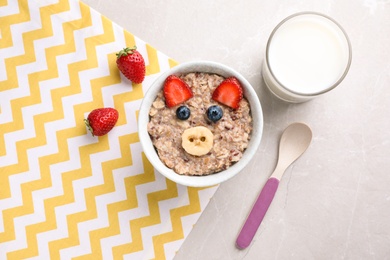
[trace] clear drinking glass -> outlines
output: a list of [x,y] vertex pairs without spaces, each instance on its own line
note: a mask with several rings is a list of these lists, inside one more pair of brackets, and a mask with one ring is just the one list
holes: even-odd
[[281,99],[288,102],[297,103],[304,102],[330,91],[340,84],[347,74],[351,64],[352,56],[351,44],[347,35],[343,28],[333,19],[323,14],[312,12],[300,12],[292,15],[286,18],[278,24],[272,32],[267,43],[265,58],[263,64],[262,74],[265,82],[270,91],[276,96]]

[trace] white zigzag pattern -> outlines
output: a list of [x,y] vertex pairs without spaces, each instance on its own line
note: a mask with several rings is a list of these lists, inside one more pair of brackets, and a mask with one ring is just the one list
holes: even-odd
[[[17,67],[19,82],[18,88],[12,89],[4,93],[5,95],[5,105],[2,115],[8,116],[1,122],[8,122],[12,121],[11,100],[30,95],[30,91],[28,77],[29,74],[47,69],[45,48],[62,44],[65,42],[62,32],[62,23],[69,21],[63,18],[67,16],[68,20],[81,18],[79,7],[76,1],[70,1],[72,5],[71,10],[66,13],[73,13],[73,17],[68,15],[64,16],[60,19],[53,19],[56,17],[52,15],[53,36],[46,38],[34,41],[34,48],[35,56],[39,57],[36,62],[23,65]],[[35,137],[35,133],[33,117],[38,114],[46,112],[52,111],[52,101],[50,97],[50,91],[55,88],[61,87],[68,82],[68,70],[66,66],[60,67],[67,64],[59,63],[59,72],[61,76],[59,84],[47,85],[40,83],[41,103],[31,106],[22,108],[24,125],[24,129],[7,134],[5,137],[6,146],[8,150],[6,156],[0,157],[0,166],[17,163],[17,159],[16,142]],[[36,11],[31,11],[32,21],[40,21],[39,7]],[[23,45],[16,47],[19,49],[24,49],[22,38],[16,42]],[[21,55],[11,50],[12,56]],[[26,25],[26,32],[33,29]],[[68,61],[77,59],[77,55]],[[14,35],[14,31],[11,33]]]
[[[179,185],[177,185],[178,189],[178,195],[177,197],[162,201],[159,202],[159,206],[161,223],[151,226],[145,227],[141,229],[143,243],[151,245],[153,244],[153,237],[157,235],[172,231],[172,227],[170,214],[170,210],[179,207],[184,206],[189,204],[189,201],[187,187]],[[131,254],[125,255],[125,259],[151,259],[155,257],[154,253],[153,248],[149,247],[141,251]],[[155,174],[161,178],[165,183],[165,178],[161,177],[161,174]]]
[[[10,176],[10,181],[12,189],[12,197],[7,199],[3,209],[22,205],[20,188],[21,184],[31,181],[36,180],[40,178],[40,172],[35,170],[39,168],[39,158],[46,155],[54,153],[58,151],[56,138],[54,133],[49,132],[45,126],[47,137],[47,145],[27,150],[30,171]],[[7,140],[6,147],[15,147],[16,142],[36,136],[33,118],[35,115],[53,110],[50,92],[50,90],[63,85],[47,85],[43,82],[40,82],[40,90],[42,103],[23,108],[23,118],[25,129],[8,134],[5,140]],[[45,194],[42,190],[33,192],[34,210],[36,211],[32,214],[22,216],[14,219],[15,233],[17,239],[4,243],[6,246],[6,250],[1,250],[1,254],[5,255],[9,251],[14,251],[26,247],[27,245],[25,228],[29,225],[41,222],[45,220],[45,212],[43,203],[43,199],[50,196],[49,192]],[[45,48],[54,45],[64,44],[64,38],[62,32],[62,24],[68,20],[61,19],[55,20],[52,16],[53,36],[37,40],[33,43],[36,57],[45,57]],[[45,59],[39,58],[36,62],[20,66],[17,68],[20,81],[20,86],[17,90],[23,92],[20,88],[26,86],[29,93],[28,74],[30,73],[47,69],[47,64],[41,62]],[[78,3],[70,1],[72,9],[68,12],[74,15],[67,17],[70,19],[79,19],[81,16]],[[66,67],[65,70],[59,70],[60,74],[60,82],[66,82],[68,72]],[[31,12],[31,21],[40,21],[39,13]],[[12,161],[7,161],[8,164],[12,164]],[[8,156],[6,156],[5,160],[8,160]],[[38,15],[34,18],[33,14]],[[17,157],[15,148],[15,157]],[[39,8],[39,4],[35,7]],[[40,198],[40,194],[44,195]]]
[[[182,226],[183,230],[184,238],[187,237],[203,211],[208,204],[209,201],[212,197],[216,190],[217,190],[218,186],[214,186],[216,187],[211,187],[206,189],[200,190],[198,190],[199,201],[200,205],[201,211],[197,213],[181,217]],[[178,240],[167,243],[164,244],[165,255],[167,259],[173,259],[177,252],[177,251],[180,247],[184,241],[184,239],[179,239],[181,240]]]
[[[40,23],[39,12],[39,4],[30,9],[31,21],[13,25],[11,27],[11,33],[14,45],[8,48],[0,49],[0,80],[6,80],[7,78],[5,63],[5,59],[15,56],[21,55],[25,53],[22,36],[26,32],[41,28],[41,24],[37,23],[38,20]],[[13,122],[11,105],[10,101],[12,100],[30,95],[30,90],[27,75],[40,69],[30,64],[26,64],[17,68],[19,82],[15,82],[16,87],[7,91],[0,92],[0,96],[2,112],[0,115],[0,122],[4,123]],[[22,137],[22,132],[20,131],[5,136],[5,141],[7,149],[7,155],[0,157],[0,166],[8,165],[17,163],[17,155],[14,137]],[[10,1],[14,3],[18,1]]]
[[[11,26],[11,31],[12,41],[14,45],[8,48],[0,49],[0,81],[8,79],[7,78],[5,63],[5,59],[14,56],[15,54],[20,55],[24,53],[24,48],[22,38],[23,33],[30,30],[34,28],[37,29],[41,27],[41,25],[37,23],[33,23],[33,18],[30,21],[14,25]],[[11,15],[20,13],[19,4],[18,6],[18,1],[8,1],[8,5],[4,6],[0,8],[0,16],[4,16],[4,14]],[[31,17],[36,17],[36,13],[40,6],[38,5],[34,8],[30,8]],[[39,19],[36,21],[40,21]]]
[[[198,190],[199,201],[201,210],[199,213],[197,213],[181,217],[182,226],[183,230],[184,238],[188,236],[194,225],[207,205],[210,199],[218,188],[218,186],[214,186],[216,187],[211,187],[206,189],[200,190]],[[173,259],[177,252],[177,251],[180,247],[184,241],[184,239],[179,239],[181,240],[178,240],[167,243],[164,244],[165,255],[167,259]]]
[[[83,136],[79,136],[68,140],[68,144],[69,150],[70,160],[66,162],[51,165],[50,167],[52,186],[49,188],[41,190],[35,192],[36,194],[41,196],[43,201],[47,198],[59,196],[63,194],[62,174],[77,169],[81,167],[80,160],[80,156],[78,147],[90,144],[90,140],[89,140]],[[37,234],[37,238],[39,254],[39,259],[50,259],[48,244],[51,241],[68,236],[67,215],[62,214],[62,206],[59,206],[54,209],[56,217],[57,229],[52,230],[44,232]]]
[[[65,255],[71,257],[72,255],[76,255],[85,254],[90,252],[90,245],[85,243],[83,245],[83,243],[79,245],[80,246],[69,248],[69,250],[65,249],[61,251],[61,255]],[[122,128],[125,135],[128,133],[128,129],[136,125],[132,122],[136,122],[135,115],[134,113],[134,118],[128,120],[129,124],[125,126],[119,126],[114,129],[110,134],[110,135],[114,137],[114,132],[119,132]],[[93,221],[86,221],[85,224],[86,223],[88,228],[83,228],[85,229],[81,232],[83,224],[84,223],[80,223],[79,226],[79,237],[87,237],[90,230],[97,229],[90,223]],[[117,93],[115,93],[113,93],[111,89],[111,94],[109,95],[104,95],[106,101],[104,103],[106,104],[113,103],[112,98],[112,96]],[[88,180],[83,179],[83,183],[85,180],[89,185],[90,186],[94,186],[102,183],[102,179],[98,182],[92,182]],[[103,214],[102,212],[105,212],[106,206],[109,202],[106,202],[105,205],[100,208],[98,207],[99,212],[100,212],[99,216]],[[129,111],[133,111],[137,110],[135,108],[136,106],[138,110],[140,102],[137,105],[137,102],[134,102],[130,105],[135,106],[135,107],[130,109]],[[83,200],[83,205],[85,205],[84,197],[80,191],[80,200]],[[108,217],[104,215],[105,219],[106,220],[102,222],[107,223],[107,224],[103,225],[104,226],[108,226],[108,222]],[[125,85],[123,89],[124,90],[129,91],[129,86]],[[101,169],[95,169],[94,172],[100,172],[101,174]],[[99,223],[98,221],[101,221],[101,219],[96,219],[98,220],[94,220],[94,222]],[[40,234],[39,237],[45,238],[47,236],[43,236],[43,234]],[[90,241],[87,239],[81,239],[81,241],[85,241],[83,242]],[[91,70],[90,70],[85,74],[91,75]],[[60,227],[65,227],[67,226],[66,222]],[[43,243],[39,243],[41,244],[46,244],[50,241],[46,241]],[[101,76],[103,75],[99,72],[97,76]],[[133,133],[137,131],[137,129],[133,129]],[[102,156],[101,158],[107,159],[107,157]],[[50,237],[53,238],[53,234],[51,234]],[[111,151],[108,151],[107,154],[111,153]],[[47,246],[43,245],[42,247],[46,247]],[[117,47],[115,47],[115,50],[117,50]],[[101,51],[97,52],[101,54]],[[120,93],[124,91],[122,91],[117,92]],[[114,141],[118,140],[114,138]],[[62,234],[66,234],[63,231]],[[44,251],[48,251],[46,250],[41,250]],[[106,64],[108,63],[104,63],[102,64]],[[123,35],[123,30],[122,33]],[[140,157],[139,160],[141,159]],[[84,189],[87,187],[83,188]],[[82,233],[81,235],[80,232]]]
[[[97,219],[80,223],[79,224],[79,235],[82,229],[86,237],[91,230],[92,230],[109,226],[108,219],[108,213],[106,210],[108,204],[118,201],[116,197],[111,194],[105,194],[107,195],[102,195],[96,198],[98,206],[102,202],[104,206],[97,207],[99,212]],[[115,127],[115,131],[119,136],[137,132],[137,124],[135,111],[138,110],[141,102],[140,100],[138,101],[133,101],[130,103],[125,104],[126,110],[127,125],[119,126]],[[122,78],[122,83],[115,86],[108,87],[103,89],[104,94],[106,89],[110,94],[103,95],[105,105],[113,104],[112,98],[115,94],[122,93],[129,91],[131,88],[127,79]],[[79,246],[66,249],[63,253],[67,252],[67,256],[77,255],[84,253],[90,253],[84,250],[89,247],[90,249],[89,240],[85,239]],[[139,157],[132,160],[135,162],[143,161],[140,155],[142,151],[139,144],[131,144],[132,157],[136,156]],[[114,31],[118,43],[118,31],[123,35],[123,29],[122,29],[114,24]],[[147,57],[146,52],[146,48],[138,48],[139,51],[145,55],[142,56]],[[136,46],[145,46],[145,43],[135,37],[135,41],[141,43]],[[107,248],[108,255],[112,255],[111,248]],[[159,190],[159,187],[154,185],[154,190]],[[145,63],[148,64],[148,59],[145,58]],[[106,243],[102,243],[102,246],[105,247]],[[139,173],[144,171],[135,171]],[[128,112],[130,111],[134,111],[133,113]],[[110,135],[114,134],[112,131]],[[122,46],[125,45],[124,41]],[[108,91],[109,87],[111,91]],[[123,240],[121,240],[122,244]],[[118,148],[119,150],[119,143]]]
[[[14,45],[8,48],[0,49],[0,81],[7,79],[7,71],[5,65],[5,60],[8,58],[23,55],[25,51],[23,43],[23,33],[42,28],[40,17],[40,8],[52,4],[51,2],[46,0],[47,1],[40,1],[29,4],[29,10],[31,19],[29,21],[17,24],[11,25],[11,31],[12,41]],[[10,90],[1,93],[0,100],[2,100],[0,118],[0,122],[4,123],[13,121],[10,100],[11,100],[30,95],[29,84],[22,84],[19,82],[18,86]],[[8,1],[8,5],[3,7],[4,9],[0,10],[0,14],[4,11],[4,13],[11,14],[16,14],[20,12],[18,4],[18,1]],[[15,10],[10,13],[6,10]],[[39,63],[45,59],[36,61]],[[37,46],[41,48],[44,46]],[[22,73],[24,71],[19,69]],[[18,76],[19,80],[20,76]]]
[[[28,225],[41,222],[45,220],[45,211],[43,205],[43,200],[53,195],[45,190],[40,190],[33,193],[35,212],[34,214],[26,215],[15,219],[16,226],[20,229],[24,228]],[[28,151],[29,164],[31,169],[39,169],[38,161],[39,157],[56,152],[57,153],[55,132],[46,131],[47,135],[51,136],[47,145],[43,147],[34,148]],[[44,57],[44,53],[43,48],[54,43],[60,44],[64,43],[62,31],[62,23],[67,21],[63,19],[52,19],[53,31],[59,33],[50,38],[39,40],[40,43],[35,45],[37,57]],[[81,60],[86,58],[83,39],[94,35],[94,31],[88,32],[87,31],[79,37],[76,38],[79,39],[76,49],[76,54],[69,61],[75,61],[75,57]],[[10,242],[6,249],[13,250],[22,248],[26,246],[26,240],[25,233],[21,230],[15,233],[20,236],[15,240]],[[57,121],[58,124],[57,129],[62,129],[67,126],[70,127],[75,125],[72,109],[64,109],[65,119]],[[23,115],[27,123],[26,129],[34,129],[34,125],[32,119],[35,114],[42,113],[42,109],[31,110],[31,106],[25,109]],[[39,172],[30,171],[25,178],[24,174],[15,175],[15,178],[22,180],[19,185],[24,182],[39,179]],[[73,4],[69,13],[72,13],[73,17],[68,15],[69,20],[79,19],[81,17],[78,2],[74,1],[70,1],[70,4]],[[46,111],[51,111],[52,107],[49,89],[41,88],[46,90],[47,97],[43,96],[42,100],[47,103],[36,105],[33,106],[41,107]],[[63,101],[65,107],[71,108],[73,104],[81,103],[79,99],[68,99]],[[61,76],[66,79],[69,74],[66,65]],[[55,126],[55,122],[46,125]],[[21,131],[28,133],[28,130]],[[45,126],[46,130],[50,127]],[[32,115],[27,116],[30,112]],[[7,204],[11,205],[15,206],[15,204]],[[36,135],[35,134],[30,136],[32,137]],[[96,30],[97,26],[93,29]],[[38,111],[35,113],[31,112]]]
[[[32,120],[33,116],[46,107],[45,111],[50,111],[52,108],[50,93],[51,89],[69,84],[67,64],[75,59],[74,55],[66,55],[68,58],[68,63],[60,59],[64,56],[58,58],[59,62],[58,62],[60,78],[44,82],[40,82],[40,85],[42,100],[47,103],[31,106],[24,109],[24,116],[27,127],[23,130],[17,132],[12,135],[8,135],[6,139],[7,143],[7,147],[12,147],[14,151],[8,152],[7,157],[3,158],[5,163],[10,164],[14,161],[9,159],[9,155],[14,155],[14,159],[16,156],[16,146],[8,143],[15,143],[19,140],[14,140],[9,136],[22,137],[24,138],[36,136],[27,129],[34,129]],[[10,176],[11,190],[12,197],[0,201],[0,209],[6,209],[10,206],[14,207],[22,204],[20,186],[23,183],[40,178],[33,172],[28,172]],[[56,144],[55,130],[53,131],[46,131],[48,140],[48,145],[28,151],[29,157],[29,164],[31,169],[39,169],[38,162],[39,155],[43,155],[57,152],[56,145],[49,145],[52,144]],[[53,37],[35,42],[35,48],[37,57],[42,57],[39,55],[45,55],[43,49],[50,44],[64,44],[63,35],[56,33]],[[66,12],[68,14],[63,16],[69,19],[60,18],[65,22],[73,19],[79,19],[81,16],[79,10],[76,10],[79,6],[76,1],[69,1],[73,5],[70,11]],[[57,32],[62,33],[62,23],[60,24],[52,17],[53,32]],[[32,21],[40,21],[39,17],[34,17],[33,14],[39,15],[39,12],[32,12]],[[33,68],[34,64],[29,64],[18,70],[23,71],[26,66]],[[36,70],[43,67],[46,68],[46,64],[40,64]],[[14,93],[22,93],[27,91],[21,91],[19,87]],[[56,123],[52,122],[45,126],[47,130],[49,125],[53,125]],[[2,232],[4,226],[1,222],[0,228]],[[16,240],[16,244],[22,246],[23,244]],[[26,31],[31,30],[31,27],[26,27]],[[21,86],[28,86],[27,81],[25,84],[21,84]],[[2,114],[12,115],[12,113],[6,113],[8,112]],[[26,232],[18,232],[18,234],[23,234]],[[61,124],[56,128],[61,129]],[[83,46],[81,41],[79,45]],[[27,77],[28,71],[27,71],[25,79]],[[73,16],[69,16],[70,12]],[[41,7],[37,5],[36,8]],[[55,80],[57,82],[53,84]]]
[[[103,259],[112,259],[112,248],[116,246],[132,242],[129,223],[131,219],[147,216],[149,212],[142,208],[137,208],[121,212],[118,215],[120,227],[120,234],[102,239],[101,241],[102,253]],[[156,174],[157,181],[139,186],[137,188],[138,205],[147,205],[147,194],[153,191],[156,191],[160,189],[159,185],[163,185],[162,189],[166,188],[165,183],[165,178],[158,174]],[[118,174],[115,174],[115,186],[117,192],[123,191],[124,197],[126,194],[124,180],[129,173],[143,173],[142,169],[135,171],[133,170],[126,172],[125,169],[121,169]],[[169,67],[166,56],[158,51],[160,70],[163,71],[167,70]],[[147,86],[149,86],[148,81],[152,82],[162,73],[158,73],[147,77],[142,85],[144,89],[145,94]],[[135,111],[139,109],[140,103],[130,102],[125,104],[126,111]],[[135,113],[126,112],[127,122],[136,122]],[[138,131],[136,123],[128,125],[127,131],[131,133]],[[131,150],[133,156],[139,152],[135,148],[133,144]],[[133,160],[134,162],[143,160],[140,156],[139,158]],[[144,46],[144,44],[137,44],[137,46]],[[125,199],[121,195],[120,200]],[[147,188],[147,192],[142,190]],[[141,48],[138,51],[143,52]],[[149,188],[155,188],[151,191]],[[140,253],[145,254],[142,250]],[[138,166],[142,168],[142,165]],[[135,167],[136,165],[131,166]],[[140,39],[136,39],[136,41]]]
[[[35,132],[33,120],[33,116],[44,111],[49,111],[52,106],[50,95],[51,85],[40,88],[43,103],[28,107],[29,108],[22,108],[25,128],[22,130],[8,134],[5,137],[7,152],[6,156],[0,157],[0,166],[9,165],[17,162],[18,158],[16,148],[16,142],[21,140],[30,138],[35,136]],[[19,76],[22,80],[20,82],[19,87],[5,92],[5,98],[1,101],[6,101],[3,113],[0,116],[8,114],[9,118],[1,118],[2,123],[12,121],[12,114],[10,104],[10,100],[30,94],[28,79],[28,74],[48,67],[40,61],[34,63],[23,65],[17,68]],[[0,201],[0,211],[8,208],[22,205],[20,184],[39,178],[34,172],[30,171],[10,176],[11,193],[11,197]],[[40,19],[39,8],[42,6],[36,5],[31,8],[31,21],[18,25],[12,26],[12,35],[18,35],[23,32],[36,29],[37,23]],[[55,35],[45,40],[47,41],[40,41],[40,43],[35,45],[35,52],[37,56],[44,54],[44,48],[47,47],[49,42],[56,44],[60,44],[64,42],[62,35]],[[40,169],[36,165],[38,163],[34,148],[27,152],[29,161],[30,169]],[[19,49],[24,52],[23,43],[21,46],[17,45],[15,49],[8,50],[11,56],[20,55]],[[2,218],[0,218],[0,232],[4,232],[3,227]],[[14,41],[19,44],[23,42],[21,38]],[[50,152],[50,150],[39,148],[37,149],[41,151]],[[63,78],[67,78],[67,71],[63,74]],[[53,30],[56,32],[61,32],[61,30]],[[80,13],[75,10],[75,14]],[[57,24],[53,24],[54,29]],[[17,1],[9,1],[14,3]],[[6,252],[1,252],[0,255]]]
[[[129,222],[132,218],[129,218],[130,213],[139,210],[137,209],[133,209],[124,211],[118,213],[119,224],[120,228],[120,234],[114,236],[103,238],[100,243],[102,250],[102,255],[103,259],[113,259],[112,248],[115,246],[130,242],[132,241],[131,234],[129,226]],[[144,173],[143,163],[135,163],[133,165],[114,170],[112,174],[114,178],[115,191],[111,194],[106,194],[115,197],[116,201],[124,201],[128,199],[127,196],[125,183],[125,179],[129,177]],[[132,162],[141,162],[142,160],[141,153],[142,149],[139,143],[130,145],[132,153]],[[139,217],[146,216],[143,212],[142,214],[138,214]],[[155,182],[152,183],[155,185]],[[137,199],[138,201],[138,194]]]
[[[94,176],[75,181],[74,184],[75,202],[70,204],[57,207],[56,210],[57,229],[42,233],[38,235],[40,252],[48,252],[48,241],[64,238],[68,236],[67,225],[67,221],[66,217],[70,214],[86,210],[85,204],[84,189],[103,183],[102,174],[100,168],[93,167]],[[83,71],[79,73],[80,79],[80,84],[83,89],[81,93],[63,98],[64,107],[67,108],[73,107],[74,105],[92,100],[92,95],[91,91],[90,80],[102,76],[109,75],[109,71],[106,62],[100,63],[98,68]],[[86,136],[68,139],[68,145],[70,152],[71,160],[63,163],[58,164],[59,168],[63,170],[65,165],[67,171],[77,169],[81,167],[79,149],[82,146],[90,144],[97,141],[97,138],[90,138]],[[76,57],[80,55],[85,56],[85,47],[83,42],[85,38],[103,33],[100,15],[91,12],[93,24],[91,27],[75,32],[75,39],[79,39],[76,45],[78,49],[82,49],[82,53],[75,53]],[[107,54],[112,52],[111,48],[106,48],[102,45],[97,52],[100,61],[106,59]],[[75,124],[74,120],[73,109],[65,109],[65,118],[72,119],[72,125],[66,123],[65,125],[74,126]],[[103,152],[116,158],[119,156],[114,148],[109,151]],[[108,158],[103,156],[99,158],[96,165]],[[58,127],[64,128],[63,122],[57,121]],[[58,196],[63,194],[62,187],[62,183],[58,183],[61,188],[61,194],[54,194]],[[91,157],[91,161],[97,160]],[[58,193],[59,190],[52,189]],[[98,154],[90,157],[99,156]],[[52,175],[56,174],[54,171]]]
[[[93,176],[73,181],[75,196],[75,202],[76,202],[72,211],[81,212],[86,210],[85,194],[84,193],[85,189],[99,185],[104,184],[103,172],[100,164],[107,160],[115,159],[120,157],[120,152],[116,149],[116,145],[111,141],[115,141],[110,136],[110,150],[94,154],[93,153],[90,157]],[[92,230],[94,229],[93,220],[82,222],[78,223],[78,234],[80,245],[75,247],[71,247],[61,250],[61,259],[70,259],[75,256],[80,255],[87,254],[91,252],[90,242],[89,235],[90,227]],[[83,223],[87,223],[89,225],[83,225]]]
[[4,16],[5,15],[3,14],[12,15],[20,13],[20,8],[19,10],[18,2],[16,1],[8,1],[8,5],[2,6],[0,8],[0,17]]
[[[130,225],[130,221],[138,218],[145,217],[150,215],[148,204],[147,195],[154,192],[166,189],[166,184],[165,179],[158,175],[156,175],[156,181],[143,184],[136,187],[136,190],[138,205],[143,205],[136,208],[124,211],[120,213],[119,218],[121,229],[121,234],[119,235],[108,238],[102,240],[102,244],[108,243],[112,247],[116,245],[121,245],[127,243],[131,243],[132,239],[124,241],[120,239],[123,238],[125,233],[130,233],[131,237]],[[144,237],[142,238],[144,245],[149,245],[145,242]],[[109,248],[105,248],[106,253],[107,252]],[[109,259],[113,257],[108,255]],[[141,257],[137,259],[142,259]]]
[[[70,214],[85,210],[85,200],[83,190],[88,187],[84,187],[80,184],[86,183],[88,186],[94,186],[95,182],[89,182],[88,178],[79,183],[75,181],[75,202],[71,204],[60,206],[56,208],[56,219],[58,224],[57,229],[38,234],[40,252],[48,252],[48,241],[64,238],[68,236],[68,230],[66,217]],[[53,168],[58,165],[59,172],[52,171],[52,178],[62,179],[53,175],[61,175],[62,172],[73,170],[81,167],[80,160],[79,147],[92,143],[91,140],[96,143],[97,139],[87,138],[84,136],[73,138],[68,140],[68,146],[70,150],[71,159],[66,162],[54,165]],[[82,100],[83,102],[92,100],[92,95],[91,91],[90,80],[99,76],[108,75],[109,71],[106,65],[108,61],[100,63],[98,68],[91,69],[80,73],[80,83],[83,88],[82,94],[76,94],[80,97],[71,96],[66,99],[70,102],[73,100]],[[101,46],[97,52],[99,55],[99,60],[106,60],[107,54],[112,52],[111,48],[114,48],[113,44],[107,44],[108,48]],[[92,13],[94,29],[101,28],[101,23],[100,16],[96,13]],[[61,195],[63,194],[61,181],[55,186],[60,189],[53,188],[53,190],[62,193],[54,195]],[[63,127],[61,122],[55,122],[59,127]],[[73,118],[73,115],[69,114],[69,118]],[[101,183],[101,180],[97,182],[97,184]],[[79,43],[83,46],[82,42]],[[71,105],[65,106],[70,107]]]
[[[79,246],[68,248],[61,251],[61,257],[67,259],[79,255],[90,253],[89,236],[88,238],[89,231],[109,226],[108,218],[107,205],[115,201],[126,200],[126,191],[124,183],[124,179],[129,176],[130,171],[132,175],[145,172],[143,170],[142,164],[139,165],[135,165],[121,169],[119,174],[115,173],[116,180],[115,183],[121,183],[116,188],[115,192],[108,194],[102,195],[96,198],[96,202],[98,210],[98,218],[94,220],[91,220],[79,223],[79,238],[83,237],[86,239],[80,239],[81,242]],[[138,208],[119,213],[126,218],[125,222],[127,227],[125,229],[121,229],[121,234],[107,239],[102,239],[101,243],[104,259],[112,259],[112,246],[131,242],[129,222],[133,219],[150,215],[148,207],[138,207]],[[137,200],[139,205],[148,205],[147,194],[157,191],[162,190],[166,188],[165,179],[159,177],[156,181],[149,183],[137,186]],[[131,145],[131,149],[134,163],[142,160],[141,155],[142,149],[139,142]],[[116,240],[115,243],[110,243],[110,241]],[[121,236],[121,240],[117,238]],[[122,237],[126,237],[125,241]],[[121,216],[119,216],[121,222]],[[116,196],[118,193],[119,197]]]

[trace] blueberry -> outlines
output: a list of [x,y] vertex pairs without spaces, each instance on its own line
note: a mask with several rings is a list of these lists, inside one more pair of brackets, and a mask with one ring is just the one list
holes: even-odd
[[223,111],[221,107],[217,105],[213,105],[208,108],[206,114],[207,112],[207,116],[212,122],[216,122],[221,119],[223,115]]
[[177,118],[181,120],[185,120],[189,118],[191,113],[190,114],[190,109],[186,106],[181,106],[177,108],[176,113]]

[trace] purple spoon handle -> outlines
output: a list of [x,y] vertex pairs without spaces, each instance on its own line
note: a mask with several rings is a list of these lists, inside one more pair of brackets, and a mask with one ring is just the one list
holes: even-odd
[[236,241],[236,245],[239,249],[243,249],[249,246],[267,211],[273,199],[275,194],[278,187],[279,181],[277,178],[272,177],[268,179],[268,180],[260,193],[239,234]]

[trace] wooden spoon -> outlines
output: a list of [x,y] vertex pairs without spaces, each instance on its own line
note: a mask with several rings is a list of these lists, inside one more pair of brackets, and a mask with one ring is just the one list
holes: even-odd
[[276,192],[279,183],[286,169],[297,159],[303,154],[308,147],[312,139],[312,133],[309,127],[302,123],[293,123],[286,128],[282,135],[279,146],[279,158],[276,167],[274,171],[267,181],[259,195],[251,211],[236,240],[236,245],[239,249],[243,249],[249,246],[269,207]]

